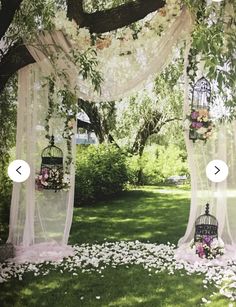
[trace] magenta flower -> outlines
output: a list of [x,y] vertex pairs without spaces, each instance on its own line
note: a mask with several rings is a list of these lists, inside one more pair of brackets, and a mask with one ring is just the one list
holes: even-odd
[[200,256],[198,257],[203,258],[205,255],[205,253],[202,243],[198,243],[200,244],[197,244],[196,249],[196,253]]

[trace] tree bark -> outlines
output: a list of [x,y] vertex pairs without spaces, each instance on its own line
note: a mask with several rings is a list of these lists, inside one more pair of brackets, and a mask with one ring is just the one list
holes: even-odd
[[2,0],[1,2],[2,6],[0,12],[0,40],[4,35],[9,27],[14,17],[15,13],[19,8],[23,0]]
[[165,5],[165,1],[161,0],[138,0],[134,2],[133,1],[115,8],[109,9],[104,11],[100,11],[90,14],[82,12],[83,13],[77,14],[82,7],[81,1],[73,0],[67,0],[68,8],[68,17],[76,21],[76,23],[82,27],[86,27],[93,33],[102,33],[117,29],[126,26],[143,18],[150,13],[155,11],[161,8]]
[[3,57],[1,62],[0,63],[0,92],[2,91],[6,84],[9,78],[21,68],[22,68],[30,64],[35,62],[34,58],[31,55],[27,49],[24,45],[20,44],[22,42],[19,42],[12,47],[11,47],[4,57]]
[[161,128],[160,122],[163,115],[157,112],[152,113],[154,114],[150,114],[150,118],[140,127],[137,133],[134,143],[132,147],[132,154],[137,154],[141,157],[143,153],[146,143],[148,139],[151,135],[159,132]]
[[105,134],[104,130],[102,126],[102,120],[99,113],[97,106],[93,103],[79,99],[78,102],[78,106],[86,113],[90,120],[90,123],[91,127],[94,131],[99,141],[99,143],[103,143],[104,142],[106,137]]

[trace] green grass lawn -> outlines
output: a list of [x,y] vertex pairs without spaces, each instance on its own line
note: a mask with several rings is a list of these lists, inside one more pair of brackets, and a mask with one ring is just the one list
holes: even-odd
[[[202,282],[203,276],[187,275],[184,271],[171,275],[164,273],[151,274],[141,266],[134,265],[127,267],[122,266],[116,268],[106,267],[101,276],[98,272],[83,272],[79,269],[76,277],[68,272],[60,273],[60,270],[51,272],[46,276],[35,276],[31,273],[26,273],[22,281],[15,279],[0,285],[0,306],[38,306],[63,307],[84,306],[90,307],[97,306],[145,306],[149,307],[170,306],[188,307],[201,306],[201,297],[209,298],[212,293],[217,291],[214,286],[204,288]],[[167,187],[142,187],[142,188],[124,192],[114,200],[101,202],[90,206],[75,208],[74,213],[74,219],[70,239],[70,244],[79,243],[102,243],[105,241],[136,240],[163,243],[171,242],[176,244],[179,238],[184,234],[188,218],[190,193],[187,188]],[[217,294],[210,298],[212,303],[207,306],[229,306],[229,302]]]

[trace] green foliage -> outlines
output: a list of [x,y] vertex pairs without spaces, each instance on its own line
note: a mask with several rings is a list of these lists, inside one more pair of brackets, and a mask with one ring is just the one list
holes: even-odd
[[156,121],[158,115],[160,115],[160,119],[158,123],[154,125],[154,127],[148,131],[150,137],[154,134],[158,135],[163,133],[168,132],[165,128],[167,122],[171,120],[173,124],[177,119],[181,119],[182,117],[183,93],[179,86],[179,81],[183,72],[183,58],[181,56],[173,60],[173,61],[161,74],[157,76],[153,85],[153,88],[149,88],[138,92],[130,98],[125,98],[121,101],[117,103],[117,115],[116,128],[113,133],[114,135],[119,141],[120,146],[124,146],[128,149],[132,148],[133,145],[138,132],[144,127],[148,127],[148,124]]
[[226,105],[233,107],[236,105],[236,99],[235,90],[236,86],[235,71],[235,53],[236,31],[236,19],[235,14],[236,2],[231,0],[226,0],[221,3],[213,3],[209,6],[203,6],[202,2],[196,2],[193,9],[197,18],[192,37],[192,44],[189,57],[189,63],[188,72],[192,87],[196,80],[197,66],[200,61],[203,61],[206,74],[208,79],[217,83],[217,95],[220,95]]
[[64,127],[62,137],[66,140],[67,150],[67,155],[65,161],[65,173],[70,175],[70,168],[72,161],[72,148],[71,141],[74,134],[73,129],[73,123],[76,118],[77,110],[78,110],[77,105],[77,101],[76,97],[73,93],[66,89],[62,89],[58,91],[56,91],[54,80],[49,78],[48,82],[49,86],[48,105],[49,103],[47,115],[45,119],[45,129],[46,133],[45,137],[49,140],[51,139],[50,128],[50,121],[55,115],[64,119]]
[[6,234],[6,229],[8,224],[8,220],[10,204],[11,192],[12,184],[7,174],[7,167],[9,163],[10,157],[10,149],[15,145],[16,125],[16,77],[10,79],[7,85],[0,95],[0,120],[1,124],[0,135],[0,170],[1,168],[0,177],[0,223],[1,227],[0,232],[4,231]]
[[32,1],[24,0],[21,5],[19,10],[15,14],[14,20],[7,32],[5,38],[8,46],[14,42],[19,40],[19,38],[28,39],[37,34],[39,30],[50,30],[53,28],[53,24],[52,19],[55,15],[55,10],[62,5],[58,5],[56,0],[42,0]]
[[99,145],[97,146],[91,146],[87,147],[79,146],[77,152],[76,162],[75,193],[75,203],[90,203],[96,200],[106,198],[123,190],[128,179],[125,161],[125,157],[119,149],[112,145]]
[[76,51],[72,50],[72,54],[75,64],[79,63],[80,70],[79,72],[82,76],[84,80],[90,78],[92,83],[94,87],[94,90],[100,92],[101,88],[100,87],[103,80],[103,78],[100,72],[96,69],[98,65],[97,53],[95,49],[89,48],[89,49],[82,53],[74,52]]
[[147,146],[142,157],[141,158],[136,155],[127,159],[127,163],[129,178],[130,183],[135,184],[138,182],[138,175],[141,168],[142,172],[142,184],[149,184],[153,185],[165,182],[170,176],[179,175],[183,175],[188,174],[187,163],[186,164],[185,154],[177,145],[171,144],[167,146],[159,145],[158,147],[157,145]]

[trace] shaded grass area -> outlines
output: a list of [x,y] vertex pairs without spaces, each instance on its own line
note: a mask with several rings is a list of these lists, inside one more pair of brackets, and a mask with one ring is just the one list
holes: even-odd
[[[116,268],[108,267],[100,274],[98,272],[84,273],[79,269],[76,276],[66,272],[53,271],[47,276],[35,276],[31,273],[26,273],[22,281],[13,279],[6,283],[0,285],[0,306],[20,306],[40,306],[63,307],[84,306],[88,307],[105,306],[140,306],[154,307],[163,306],[167,307],[174,306],[178,307],[187,306],[200,306],[202,297],[208,298],[213,291],[217,292],[213,285],[207,288],[203,287],[201,275],[188,275],[184,272],[178,272],[174,275],[168,275],[164,272],[156,274],[148,271],[137,265],[127,267],[121,266]],[[112,201],[100,202],[91,206],[75,208],[73,225],[70,239],[70,243],[102,243],[105,239],[109,241],[136,240],[163,243],[167,242],[176,243],[184,233],[188,219],[189,205],[189,192],[183,188],[171,187],[142,187],[142,188],[125,192]],[[207,305],[217,307],[228,306],[229,302],[216,294],[212,299],[212,304]]]
[[75,212],[70,241],[71,244],[78,243],[87,243],[104,242],[104,238],[109,241],[132,240],[148,241],[152,242],[163,243],[171,242],[176,244],[179,238],[184,234],[187,225],[189,206],[189,191],[176,187],[147,187],[124,192],[117,199],[112,201],[103,201],[91,206],[75,208]]

